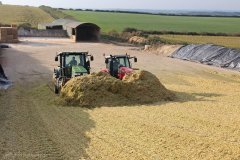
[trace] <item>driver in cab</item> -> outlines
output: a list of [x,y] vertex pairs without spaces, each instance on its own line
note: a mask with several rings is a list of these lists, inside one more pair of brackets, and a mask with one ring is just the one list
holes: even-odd
[[72,57],[72,59],[69,63],[68,65],[71,66],[76,66],[77,64],[77,62],[75,58],[76,57]]

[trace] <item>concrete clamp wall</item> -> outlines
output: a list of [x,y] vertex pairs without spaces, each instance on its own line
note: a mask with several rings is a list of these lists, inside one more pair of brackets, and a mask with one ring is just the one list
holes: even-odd
[[67,34],[68,33],[64,30],[42,30],[32,29],[28,29],[20,28],[18,31],[18,36],[21,37],[68,37]]

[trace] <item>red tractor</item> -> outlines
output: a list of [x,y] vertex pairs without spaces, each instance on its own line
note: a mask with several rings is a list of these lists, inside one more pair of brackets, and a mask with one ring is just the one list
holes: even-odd
[[133,70],[130,60],[133,59],[134,59],[134,62],[137,62],[137,58],[135,57],[130,57],[132,56],[125,54],[127,55],[115,55],[105,56],[105,58],[106,68],[101,70],[102,72],[106,72],[110,74],[112,76],[119,79],[123,79],[124,76],[129,73],[133,72],[134,68]]

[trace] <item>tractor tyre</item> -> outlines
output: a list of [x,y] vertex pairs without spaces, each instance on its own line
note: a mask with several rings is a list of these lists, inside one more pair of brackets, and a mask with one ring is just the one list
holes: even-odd
[[59,94],[59,89],[57,85],[54,85],[54,92],[55,94]]

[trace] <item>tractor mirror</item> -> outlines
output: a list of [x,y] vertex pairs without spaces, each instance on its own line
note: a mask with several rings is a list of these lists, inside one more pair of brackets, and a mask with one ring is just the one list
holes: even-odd
[[56,56],[55,59],[55,61],[58,61],[58,56]]
[[138,61],[136,57],[134,57],[134,62],[137,62]]
[[94,61],[94,57],[92,55],[90,58],[91,61]]
[[109,62],[109,60],[107,59],[105,59],[105,63],[108,64]]

